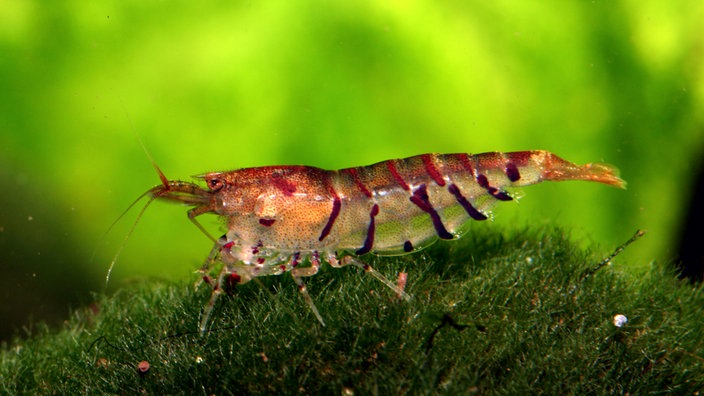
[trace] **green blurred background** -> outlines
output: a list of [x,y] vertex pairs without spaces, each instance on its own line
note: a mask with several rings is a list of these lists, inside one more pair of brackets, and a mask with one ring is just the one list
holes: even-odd
[[[0,247],[0,337],[27,323],[28,317],[56,322],[67,316],[68,307],[90,302],[89,291],[103,292],[108,265],[138,213],[129,213],[104,240],[100,237],[132,200],[159,181],[135,135],[139,135],[168,178],[181,179],[207,171],[276,164],[303,164],[337,169],[428,152],[470,152],[546,149],[577,163],[601,161],[617,164],[630,187],[625,191],[587,183],[552,183],[526,188],[521,203],[497,206],[495,222],[472,225],[496,230],[545,223],[563,226],[586,245],[607,253],[639,228],[650,233],[621,256],[618,268],[638,276],[654,262],[674,257],[692,178],[703,151],[704,51],[704,3],[697,1],[453,1],[225,1],[212,3],[147,1],[4,1],[0,10]],[[109,289],[119,288],[132,279],[193,279],[211,244],[187,219],[184,207],[157,203],[147,211],[117,263]],[[212,218],[205,224],[219,236],[218,223]]]

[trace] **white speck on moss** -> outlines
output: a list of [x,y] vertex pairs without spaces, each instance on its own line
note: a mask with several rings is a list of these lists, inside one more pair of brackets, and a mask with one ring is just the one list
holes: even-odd
[[624,326],[628,322],[628,318],[624,315],[620,314],[618,314],[614,316],[613,321],[614,325],[619,328]]

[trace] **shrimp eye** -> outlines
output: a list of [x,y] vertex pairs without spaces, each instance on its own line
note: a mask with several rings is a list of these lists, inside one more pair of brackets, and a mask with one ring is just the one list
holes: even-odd
[[207,181],[208,186],[212,192],[214,192],[218,191],[224,187],[225,183],[222,179],[216,178],[214,178]]

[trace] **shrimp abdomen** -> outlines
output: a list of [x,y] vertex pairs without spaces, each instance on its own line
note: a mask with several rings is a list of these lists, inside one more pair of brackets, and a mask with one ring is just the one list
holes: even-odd
[[593,181],[623,188],[625,184],[617,175],[615,168],[604,164],[576,165],[546,151],[524,151],[505,153],[493,152],[474,155],[464,154],[426,154],[402,159],[390,160],[364,167],[344,169],[335,175],[332,183],[345,197],[339,219],[338,249],[353,250],[357,255],[371,252],[384,255],[408,253],[428,245],[437,239],[452,239],[461,236],[470,220],[481,221],[489,218],[489,209],[498,201],[508,201],[514,199],[504,188],[530,185],[544,181],[579,180]]

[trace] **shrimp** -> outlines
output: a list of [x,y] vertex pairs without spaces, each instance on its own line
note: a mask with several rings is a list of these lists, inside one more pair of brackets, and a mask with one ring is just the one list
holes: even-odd
[[[323,260],[335,268],[351,264],[365,270],[405,299],[411,298],[403,290],[359,258],[365,255],[402,255],[418,251],[439,239],[457,239],[464,233],[470,220],[481,221],[488,219],[494,202],[514,199],[504,188],[530,185],[544,181],[583,180],[624,188],[626,184],[611,165],[596,163],[576,165],[546,151],[494,152],[478,154],[428,154],[380,162],[369,166],[332,170],[303,166],[269,166],[208,173],[196,177],[204,184],[167,179],[155,163],[162,183],[141,195],[151,197],[142,212],[155,200],[179,202],[191,206],[187,217],[205,232],[196,217],[210,212],[223,218],[227,232],[217,240],[200,270],[205,281],[213,285],[213,292],[201,315],[200,330],[204,333],[217,298],[228,285],[245,283],[257,277],[290,273],[304,298],[319,321],[325,323],[306,290],[303,278],[316,275]],[[223,265],[214,283],[208,275],[211,265],[219,261]]]

